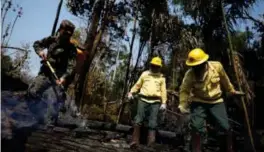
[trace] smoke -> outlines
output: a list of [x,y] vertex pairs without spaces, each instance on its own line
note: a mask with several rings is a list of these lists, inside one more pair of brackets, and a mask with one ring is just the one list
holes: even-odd
[[60,118],[62,123],[74,125],[78,127],[83,127],[86,125],[85,121],[78,118],[74,118],[71,116],[77,112],[77,108],[73,101],[68,96],[69,102],[67,99],[64,106],[62,100],[58,99],[58,95],[51,88],[43,92],[42,99],[37,100],[39,101],[26,98],[25,94],[18,94],[13,92],[7,91],[3,91],[1,95],[2,96],[1,107],[1,130],[2,139],[11,139],[14,135],[14,130],[28,127],[29,128],[34,128],[40,125],[45,125],[50,122],[51,116],[58,116],[60,111],[63,106],[67,112],[62,116]]
[[13,130],[26,127],[33,127],[39,123],[42,114],[44,114],[47,110],[47,104],[43,102],[33,101],[27,101],[25,97],[11,92],[2,92],[1,113],[1,121],[2,121],[1,125],[2,133],[1,131],[2,138],[6,138],[8,139],[12,138],[13,134]]
[[62,102],[60,102],[59,103],[53,92],[48,90],[47,91],[43,93],[43,98],[38,101],[30,99],[27,99],[25,95],[23,94],[15,94],[14,92],[10,92],[8,91],[2,92],[1,115],[1,121],[2,121],[1,125],[2,133],[1,131],[2,138],[10,139],[13,135],[13,130],[19,129],[20,128],[31,127],[35,127],[40,124],[44,125],[48,123],[50,119],[49,115],[55,116],[59,114],[59,110],[62,105]]

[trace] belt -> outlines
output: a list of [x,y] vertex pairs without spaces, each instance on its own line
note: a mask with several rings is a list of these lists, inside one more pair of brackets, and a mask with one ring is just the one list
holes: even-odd
[[149,100],[161,100],[161,97],[155,96],[147,96],[140,94],[138,94],[139,97]]
[[216,98],[208,98],[196,96],[193,97],[199,98],[203,100],[209,101],[213,101],[218,100],[222,98],[221,96]]

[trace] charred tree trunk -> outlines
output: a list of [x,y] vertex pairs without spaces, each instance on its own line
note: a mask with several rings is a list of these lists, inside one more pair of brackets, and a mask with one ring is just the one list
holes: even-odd
[[[102,22],[100,30],[97,33],[93,42],[91,50],[88,55],[87,59],[84,64],[84,68],[83,77],[80,81],[82,85],[81,90],[82,88],[81,99],[81,107],[83,107],[83,104],[85,99],[85,95],[87,87],[89,77],[89,71],[93,60],[97,52],[97,48],[102,38],[102,36],[106,28],[107,27],[109,14],[111,9],[110,9],[114,3],[114,1],[109,1],[109,0],[104,2],[104,14],[102,18]],[[96,23],[99,23],[99,19],[98,22]],[[88,43],[86,44],[89,45]],[[88,46],[86,47],[89,48]],[[90,49],[86,49],[88,50]]]
[[[85,50],[89,52],[86,56],[86,59],[82,68],[80,69],[84,69],[80,71],[80,74],[78,82],[79,85],[78,86],[76,94],[76,101],[78,101],[81,103],[84,101],[81,101],[82,96],[84,95],[83,92],[85,93],[85,89],[84,86],[85,86],[84,82],[86,78],[86,76],[89,71],[91,61],[88,60],[91,60],[91,56],[93,56],[93,52],[91,51],[93,47],[94,42],[97,32],[97,28],[99,24],[101,14],[103,7],[104,1],[102,0],[97,0],[94,4],[93,9],[91,23],[89,24],[89,28],[85,42]],[[81,104],[79,108],[82,109],[82,104]]]

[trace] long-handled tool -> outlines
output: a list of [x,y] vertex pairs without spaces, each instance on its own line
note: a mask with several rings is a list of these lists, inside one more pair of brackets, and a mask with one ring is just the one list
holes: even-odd
[[[56,80],[59,80],[58,76],[56,74],[54,69],[51,65],[49,61],[45,61],[49,68]],[[58,86],[64,91],[65,91],[63,85],[61,84]]]
[[[51,65],[49,61],[45,60],[47,61],[43,61],[46,62],[46,63],[53,75],[56,80],[59,80],[58,76],[56,74],[54,69]],[[67,94],[65,89],[63,85],[61,83],[59,86],[61,90],[62,90],[64,94],[61,100],[65,102],[65,98],[67,101]],[[64,106],[63,105],[60,109],[61,113],[62,112],[66,110]],[[61,96],[59,96],[56,92],[56,90],[57,89],[53,88],[55,92],[57,95],[58,98],[61,98]]]

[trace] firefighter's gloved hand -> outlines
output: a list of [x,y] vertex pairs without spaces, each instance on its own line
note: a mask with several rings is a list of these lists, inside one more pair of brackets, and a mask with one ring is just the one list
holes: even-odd
[[186,114],[191,112],[184,107],[180,105],[178,107],[181,113]]
[[167,106],[164,102],[162,105],[161,103],[160,110],[166,110],[166,106]]
[[132,93],[130,92],[129,92],[127,97],[128,97],[129,100],[133,100],[134,98]]
[[65,80],[64,78],[60,78],[59,80],[56,80],[56,84],[59,85],[60,85],[64,84]]

